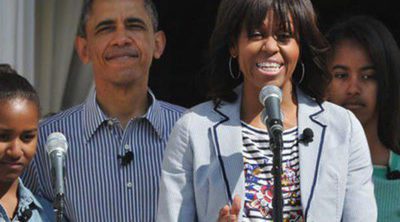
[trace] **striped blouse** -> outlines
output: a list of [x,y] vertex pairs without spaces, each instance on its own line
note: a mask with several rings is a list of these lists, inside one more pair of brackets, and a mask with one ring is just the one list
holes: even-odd
[[[272,221],[272,214],[273,182],[272,167],[273,153],[269,146],[269,137],[267,131],[255,128],[243,122],[242,123],[243,149],[245,181],[245,200],[243,221],[249,221],[256,222]],[[283,173],[282,177],[283,215],[284,221],[302,221],[302,212],[300,192],[300,183],[299,156],[297,143],[298,139],[297,127],[283,131],[283,138],[282,163],[282,169]]]
[[[85,103],[74,107],[48,118],[40,123],[37,154],[24,175],[25,183],[32,191],[41,195],[50,200],[54,200],[52,185],[49,159],[44,146],[48,135],[53,132],[58,131],[65,135],[69,144],[66,159],[65,214],[69,220],[86,222],[91,221],[154,221],[158,199],[158,187],[164,150],[167,139],[174,124],[185,110],[181,107],[157,100],[149,90],[149,96],[151,100],[151,105],[144,116],[130,120],[124,130],[116,118],[107,117],[101,110],[96,101],[95,92],[91,93]],[[119,156],[125,155],[128,151],[133,153],[132,161],[126,165],[122,164]]]

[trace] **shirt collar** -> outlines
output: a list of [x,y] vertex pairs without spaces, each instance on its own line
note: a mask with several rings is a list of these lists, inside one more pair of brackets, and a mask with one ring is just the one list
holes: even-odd
[[[88,141],[102,124],[107,121],[112,120],[112,118],[108,117],[101,109],[96,100],[96,93],[94,89],[89,95],[85,102],[84,111],[84,132],[86,140]],[[161,139],[167,138],[163,125],[163,120],[161,106],[160,102],[156,99],[152,91],[149,88],[148,93],[150,97],[150,105],[147,111],[141,118],[142,118],[150,122],[151,125]]]
[[84,132],[86,140],[87,141],[89,140],[101,124],[106,121],[110,119],[103,113],[98,104],[96,100],[96,94],[95,90],[92,90],[86,100],[84,107]]
[[149,89],[148,93],[149,93],[151,104],[149,108],[144,116],[144,118],[148,120],[161,139],[166,139],[168,135],[165,135],[165,131],[164,122],[165,120],[162,115],[163,114],[161,109],[162,109],[160,102],[156,99],[152,91]]
[[[22,180],[18,178],[18,203],[16,215],[14,217],[11,221],[20,221],[20,218],[24,218],[24,214],[28,214],[26,212],[30,211],[30,213],[28,217],[28,220],[32,215],[32,211],[38,209],[43,211],[43,207],[40,203],[34,196],[23,184]],[[1,205],[0,208],[0,221],[10,221],[3,207]]]
[[42,205],[40,203],[34,196],[29,189],[26,188],[23,184],[22,180],[20,178],[19,180],[18,195],[19,197],[18,212],[22,212],[27,209],[30,208],[31,208],[32,204],[36,207],[40,209],[43,209]]

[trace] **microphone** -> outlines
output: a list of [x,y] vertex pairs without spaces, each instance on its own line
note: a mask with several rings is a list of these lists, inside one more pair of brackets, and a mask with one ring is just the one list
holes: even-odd
[[[20,215],[16,218],[18,218],[18,221],[24,222],[28,222],[29,220],[32,216],[32,212],[30,208],[26,208],[28,209],[23,210],[21,214],[22,215]],[[32,205],[28,206],[31,207],[31,206]]]
[[308,128],[304,129],[302,134],[299,140],[299,142],[301,142],[305,144],[306,145],[311,142],[313,141],[313,137],[314,135],[312,129]]
[[282,134],[283,130],[282,117],[280,108],[280,104],[282,99],[282,93],[279,87],[272,85],[267,85],[262,88],[259,95],[259,101],[265,108],[262,114],[262,119],[264,123],[266,123],[269,132],[274,136],[278,133]]
[[262,88],[259,95],[259,100],[264,107],[265,107],[262,113],[262,121],[266,124],[270,138],[270,147],[272,151],[273,155],[273,160],[272,171],[274,182],[274,186],[272,202],[272,206],[273,210],[272,215],[272,220],[277,222],[283,221],[283,207],[282,182],[281,174],[282,176],[282,157],[283,141],[282,137],[283,131],[282,117],[281,112],[280,105],[282,98],[282,94],[281,90],[277,86],[271,85],[267,85]]
[[51,161],[52,178],[53,182],[53,187],[56,197],[55,201],[54,206],[57,212],[57,221],[62,221],[62,213],[64,202],[63,203],[64,191],[64,180],[65,176],[64,167],[65,156],[68,148],[67,140],[63,134],[59,132],[54,132],[49,135],[46,144],[46,149]]
[[126,152],[124,155],[117,155],[118,159],[121,159],[121,165],[124,166],[128,165],[133,159],[133,152],[131,151]]

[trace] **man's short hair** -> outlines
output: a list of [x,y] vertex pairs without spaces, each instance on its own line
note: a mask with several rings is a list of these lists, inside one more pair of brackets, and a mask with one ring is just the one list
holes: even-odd
[[[80,18],[79,24],[78,31],[77,35],[81,37],[86,37],[86,25],[90,15],[93,6],[94,0],[84,0],[84,2]],[[153,30],[156,31],[158,30],[158,15],[157,10],[153,1],[151,0],[143,0],[144,2],[144,6],[152,21]]]

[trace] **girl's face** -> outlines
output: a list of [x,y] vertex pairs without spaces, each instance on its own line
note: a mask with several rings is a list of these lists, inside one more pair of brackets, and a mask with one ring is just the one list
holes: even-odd
[[33,157],[36,151],[39,115],[39,111],[37,105],[33,102],[24,98],[16,98],[0,100],[0,183],[12,183],[21,175],[24,169],[29,163]]
[[231,53],[232,57],[236,57],[238,61],[240,69],[244,77],[244,87],[245,91],[252,91],[258,94],[258,91],[264,86],[269,84],[278,86],[288,93],[292,89],[291,79],[299,58],[300,52],[300,47],[295,37],[292,23],[291,32],[283,30],[275,24],[273,12],[269,11],[261,27],[249,34],[245,28],[242,29],[237,43],[235,47],[231,48]]
[[376,78],[376,74],[375,67],[368,53],[363,46],[356,41],[352,40],[343,40],[334,45],[334,53],[328,61],[328,69],[332,76],[332,80],[328,92],[328,99],[333,102],[350,110],[355,114],[364,126],[370,123],[377,123],[378,118],[377,103],[378,84]]

